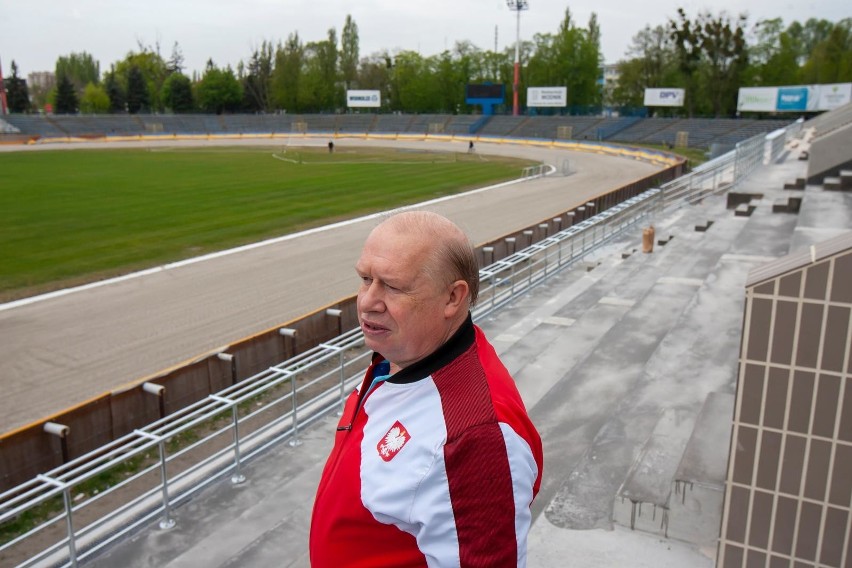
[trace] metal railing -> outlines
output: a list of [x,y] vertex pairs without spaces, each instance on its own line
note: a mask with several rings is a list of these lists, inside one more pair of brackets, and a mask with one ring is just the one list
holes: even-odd
[[[31,511],[53,509],[49,519],[0,547],[2,564],[73,566],[136,529],[159,518],[159,526],[164,529],[174,526],[171,510],[194,493],[228,474],[233,484],[243,483],[242,462],[287,439],[292,446],[300,445],[300,431],[334,411],[340,411],[350,388],[360,379],[370,354],[365,348],[360,329],[354,329],[118,439],[94,451],[0,494],[0,526]],[[659,212],[692,204],[708,195],[732,188],[762,162],[765,140],[762,136],[737,145],[736,149],[659,188],[652,189],[545,238],[484,267],[480,272],[481,287],[478,304],[472,312],[476,320],[502,307]],[[102,491],[87,487],[105,475],[121,479]],[[27,543],[36,538],[53,542],[34,554]],[[494,253],[484,246],[482,254]],[[561,228],[561,218],[552,219]]]

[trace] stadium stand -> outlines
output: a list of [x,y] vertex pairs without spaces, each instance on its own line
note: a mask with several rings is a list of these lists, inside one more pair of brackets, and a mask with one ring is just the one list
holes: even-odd
[[407,132],[424,134],[429,133],[443,133],[446,126],[450,118],[450,115],[428,114],[416,115],[409,125]]
[[361,114],[351,114],[341,115],[338,117],[337,130],[340,133],[358,133],[363,134],[371,131],[377,119],[377,115],[372,113],[365,113]]
[[[789,124],[790,120],[641,118],[635,117],[606,118],[591,116],[535,116],[418,114],[314,114],[302,115],[280,114],[163,115],[9,115],[5,121],[22,134],[34,137],[173,135],[253,134],[303,132],[345,134],[386,133],[435,134],[467,136],[512,137],[551,140],[603,140],[620,143],[676,144],[679,132],[685,132],[687,146],[697,148],[730,147],[755,135],[770,132]],[[840,113],[830,124],[834,129],[852,121],[852,108]],[[821,128],[817,119],[814,129]]]
[[405,132],[409,130],[411,124],[415,117],[412,115],[398,114],[382,114],[378,115],[375,122],[372,126],[372,132],[383,133],[394,133]]
[[19,133],[20,131],[18,128],[10,124],[4,120],[0,118],[0,133],[6,134],[15,133]]
[[482,126],[477,132],[477,134],[487,136],[513,136],[515,131],[523,124],[530,119],[525,116],[491,116]]
[[481,115],[452,115],[447,122],[445,128],[445,134],[462,135],[472,134],[473,128],[476,123],[483,118]]

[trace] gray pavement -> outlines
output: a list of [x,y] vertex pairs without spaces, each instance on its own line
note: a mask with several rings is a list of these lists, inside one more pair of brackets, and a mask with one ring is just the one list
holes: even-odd
[[[5,362],[0,373],[0,435],[104,394],[119,390],[252,335],[282,325],[291,320],[351,295],[355,288],[351,270],[365,236],[375,223],[368,217],[201,259],[162,267],[128,278],[45,297],[0,305],[0,358]],[[631,159],[514,144],[480,143],[476,146],[478,153],[530,158],[560,167],[563,160],[570,156],[572,174],[498,186],[440,200],[425,206],[456,221],[468,232],[475,243],[486,242],[570,209],[597,195],[657,171],[658,167]],[[396,148],[467,151],[464,142],[374,141],[340,139],[337,147],[392,144]],[[0,151],[38,151],[39,146],[0,146]],[[227,141],[228,145],[249,144],[269,147],[269,140]],[[159,142],[148,145],[165,149],[175,143]],[[298,143],[324,145],[324,140],[303,140]],[[74,150],[92,146],[84,144],[63,146]],[[97,143],[98,149],[112,146],[107,143]],[[197,140],[194,145],[215,144]]]
[[[530,567],[713,567],[719,523],[713,516],[684,519],[681,533],[690,543],[613,524],[614,497],[625,479],[641,479],[632,469],[649,450],[685,445],[695,423],[704,428],[688,451],[660,451],[657,456],[672,453],[679,473],[703,479],[724,474],[730,426],[726,419],[735,385],[745,282],[749,270],[791,250],[800,232],[796,214],[772,213],[772,206],[790,172],[804,171],[804,165],[788,162],[759,168],[739,190],[764,193],[751,217],[736,217],[721,195],[654,220],[659,233],[674,237],[650,254],[635,253],[623,259],[621,252],[641,248],[641,229],[587,258],[593,270],[577,267],[561,274],[480,323],[514,377],[544,441],[545,465],[542,489],[533,506],[534,524],[528,541]],[[165,533],[152,525],[88,564],[95,566],[287,566],[308,567],[306,538],[314,489],[333,434],[334,420],[329,419],[309,430],[301,447],[278,446],[247,465],[248,482],[238,488],[223,480],[176,511],[177,527]],[[848,230],[850,225],[833,225],[834,214],[817,227],[824,232]],[[695,225],[711,218],[715,222],[707,232],[695,232]],[[645,474],[645,485],[662,487],[666,483]],[[822,197],[820,188],[807,188],[805,199]],[[712,412],[700,413],[707,400]],[[674,472],[670,463],[660,467]]]

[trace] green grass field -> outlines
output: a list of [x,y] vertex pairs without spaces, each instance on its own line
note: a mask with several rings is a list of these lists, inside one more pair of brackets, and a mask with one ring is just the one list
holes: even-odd
[[257,241],[338,220],[417,202],[516,177],[528,162],[517,159],[475,155],[347,148],[330,155],[323,149],[269,147],[45,151],[0,153],[0,302]]

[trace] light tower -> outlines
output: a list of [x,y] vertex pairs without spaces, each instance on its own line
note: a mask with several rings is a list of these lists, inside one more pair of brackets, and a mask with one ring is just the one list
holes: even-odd
[[520,51],[520,17],[521,11],[529,9],[528,0],[506,0],[508,8],[516,12],[517,22],[516,29],[517,33],[516,38],[514,68],[513,93],[513,115],[518,117],[519,113],[518,97],[519,83]]

